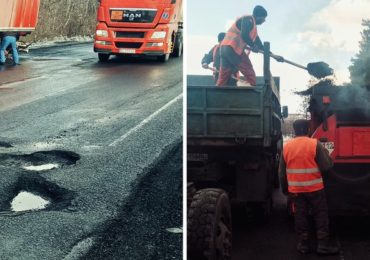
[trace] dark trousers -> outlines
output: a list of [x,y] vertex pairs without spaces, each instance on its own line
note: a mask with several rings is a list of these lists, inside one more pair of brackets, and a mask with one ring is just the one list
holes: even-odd
[[221,46],[221,60],[220,71],[218,80],[216,84],[218,86],[223,86],[227,85],[229,79],[231,78],[232,74],[237,73],[239,70],[243,74],[246,80],[252,85],[256,85],[256,75],[251,62],[247,54],[244,51],[240,56],[235,52],[231,46]]
[[316,239],[321,240],[329,239],[329,226],[328,209],[326,197],[324,190],[319,190],[319,191],[304,193],[297,193],[293,194],[293,199],[295,210],[295,229],[299,240],[305,240],[309,238],[309,226],[308,219],[309,211],[312,210],[312,215],[313,215],[316,227]]

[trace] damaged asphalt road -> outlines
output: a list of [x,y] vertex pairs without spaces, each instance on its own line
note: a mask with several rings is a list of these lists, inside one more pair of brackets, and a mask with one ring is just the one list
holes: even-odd
[[[114,237],[126,230],[137,242],[142,241],[148,246],[141,248],[142,252],[140,259],[149,259],[156,255],[171,258],[181,255],[182,235],[164,232],[162,228],[181,228],[182,217],[179,211],[182,206],[181,193],[182,172],[178,169],[182,164],[180,148],[182,144],[182,61],[174,58],[164,65],[150,60],[143,61],[136,59],[125,60],[115,59],[106,64],[99,64],[90,44],[81,44],[73,46],[53,48],[32,52],[22,60],[22,66],[1,72],[0,85],[0,259],[79,259],[100,247],[106,248],[106,231]],[[10,201],[21,190],[29,191],[49,200],[50,204],[44,210],[13,213],[10,209]],[[134,245],[117,236],[117,242],[112,248],[111,257],[122,256],[120,249],[124,247],[127,254],[136,252]],[[147,210],[160,219],[152,218],[153,222],[140,222],[133,215]],[[172,206],[164,213],[163,207],[151,207],[153,201],[157,201],[159,206],[171,201]],[[169,190],[159,194],[167,180]],[[112,231],[112,223],[117,223],[118,232]],[[40,170],[46,164],[56,166]],[[130,222],[122,223],[118,222],[125,219]],[[148,193],[158,195],[147,197]],[[151,233],[145,237],[145,230]],[[134,221],[133,227],[127,225]],[[158,173],[166,171],[163,176]],[[141,189],[147,193],[140,194]],[[136,197],[138,204],[133,203]],[[149,243],[149,239],[156,240]]]

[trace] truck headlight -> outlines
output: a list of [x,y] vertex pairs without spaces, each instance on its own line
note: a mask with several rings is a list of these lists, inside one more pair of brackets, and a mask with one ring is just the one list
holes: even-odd
[[105,45],[112,45],[112,43],[107,41],[102,41],[96,40],[95,42],[96,44]]
[[153,39],[162,39],[166,37],[166,32],[164,31],[157,31],[153,33],[151,37]]
[[158,42],[160,43],[147,43],[147,45],[145,46],[150,47],[162,47],[163,46],[163,42]]
[[108,31],[106,30],[96,30],[96,35],[100,37],[108,37]]

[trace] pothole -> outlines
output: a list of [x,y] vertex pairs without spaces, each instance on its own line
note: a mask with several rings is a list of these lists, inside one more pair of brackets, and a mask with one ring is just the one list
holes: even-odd
[[25,170],[36,171],[44,171],[58,168],[59,166],[58,164],[54,164],[50,163],[48,164],[38,165],[34,165],[24,166],[21,168],[27,169]]
[[33,171],[45,171],[50,170],[56,168],[61,168],[65,166],[75,165],[78,160],[80,160],[80,155],[71,151],[55,150],[49,151],[41,151],[30,154],[23,154],[19,155],[9,154],[0,154],[0,162],[3,166],[16,167],[14,166],[20,167],[26,170]]
[[51,202],[49,200],[45,199],[42,197],[26,191],[22,191],[12,200],[11,205],[11,210],[16,212],[25,211],[32,211],[45,209]]
[[53,150],[51,151],[42,151],[36,152],[26,156],[22,159],[30,162],[34,165],[51,164],[56,164],[56,163],[64,165],[71,165],[76,164],[76,163],[80,158],[80,156],[76,153],[69,151],[57,150]]
[[19,175],[17,181],[10,186],[1,191],[3,196],[0,196],[0,215],[9,213],[12,217],[13,215],[18,216],[18,213],[22,214],[35,211],[46,210],[50,211],[69,210],[71,209],[72,201],[75,195],[75,192],[64,188],[55,183],[51,182],[36,172],[28,172]]
[[13,146],[9,143],[0,141],[0,147],[6,148],[10,148]]

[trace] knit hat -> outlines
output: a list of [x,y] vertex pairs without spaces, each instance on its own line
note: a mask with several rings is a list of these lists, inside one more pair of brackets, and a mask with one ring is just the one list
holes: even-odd
[[267,12],[265,8],[259,5],[258,5],[254,7],[253,12],[253,16],[258,17],[267,17]]

